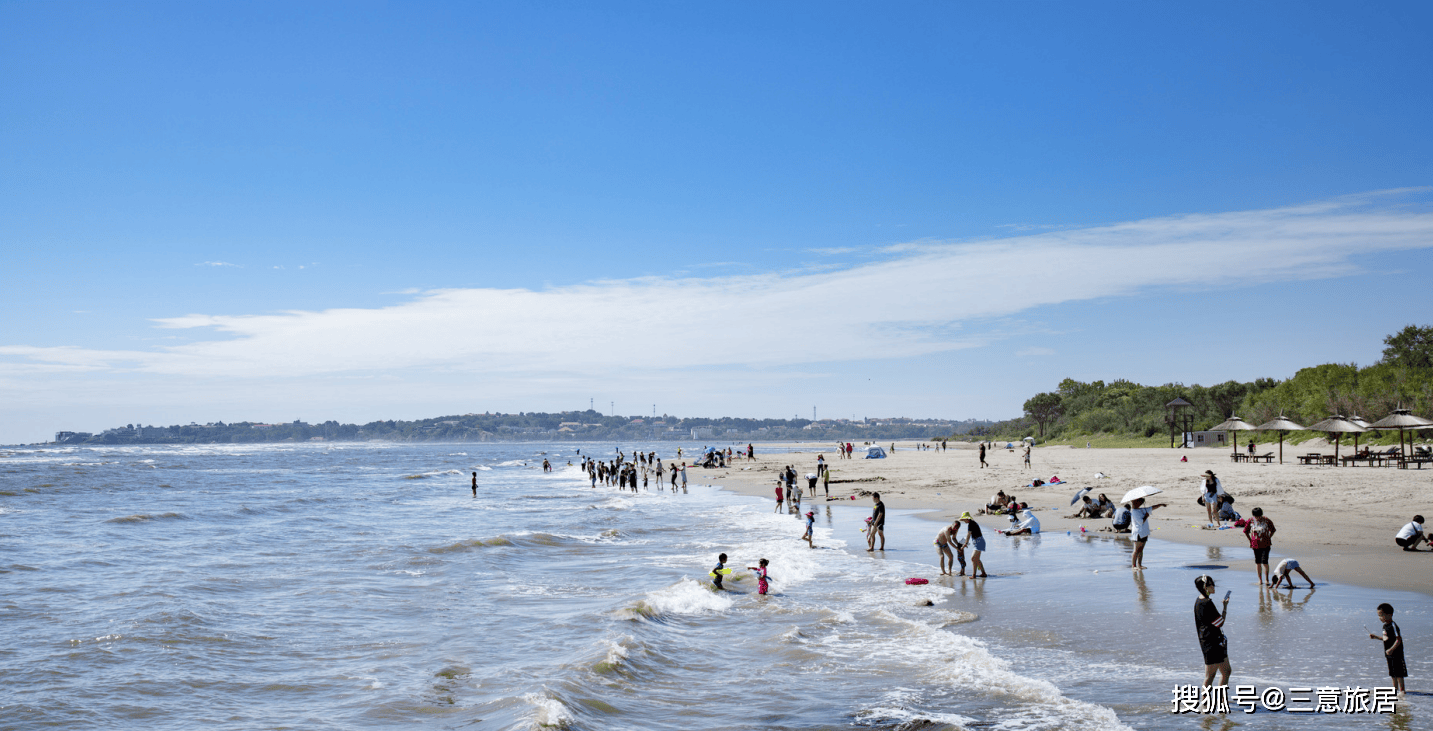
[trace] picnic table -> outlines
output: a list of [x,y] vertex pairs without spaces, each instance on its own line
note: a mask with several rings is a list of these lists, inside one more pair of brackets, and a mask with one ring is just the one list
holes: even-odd
[[1336,465],[1336,459],[1335,455],[1324,455],[1317,453],[1311,453],[1297,457],[1301,464]]

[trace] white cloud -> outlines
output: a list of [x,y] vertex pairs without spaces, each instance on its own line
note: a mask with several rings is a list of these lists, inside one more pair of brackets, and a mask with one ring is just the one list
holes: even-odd
[[1018,357],[1042,357],[1055,355],[1056,351],[1052,349],[1044,347],[1032,346],[1017,351],[1015,355]]
[[220,261],[205,261],[194,265],[197,266],[222,267],[229,267],[242,268],[241,265]]
[[1359,271],[1358,260],[1371,254],[1433,248],[1433,212],[1425,205],[1398,205],[1396,196],[1384,194],[1349,197],[1278,209],[1165,217],[1080,229],[955,244],[922,240],[899,248],[890,258],[834,271],[754,274],[714,277],[658,277],[594,282],[544,289],[454,289],[425,291],[393,307],[233,315],[194,314],[159,319],[158,327],[213,334],[214,338],[151,350],[116,351],[69,347],[0,346],[0,353],[28,369],[105,370],[228,379],[375,373],[462,373],[506,381],[692,368],[761,367],[879,358],[901,358],[983,344],[988,339],[971,324],[1051,304],[1128,295],[1156,288],[1203,288],[1334,277]]

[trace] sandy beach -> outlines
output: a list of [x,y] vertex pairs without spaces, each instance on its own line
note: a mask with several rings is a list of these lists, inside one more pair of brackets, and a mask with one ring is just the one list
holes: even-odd
[[[855,460],[835,459],[832,445],[757,444],[757,461],[740,460],[726,469],[693,471],[696,481],[710,480],[736,492],[774,499],[775,475],[790,463],[800,475],[815,471],[817,454],[825,454],[832,471],[831,495],[846,501],[859,491],[879,491],[891,509],[917,509],[932,521],[949,521],[966,509],[974,513],[1000,489],[1032,506],[1046,533],[1107,527],[1111,520],[1069,519],[1071,496],[1085,486],[1116,501],[1129,489],[1149,484],[1165,490],[1151,502],[1169,504],[1152,515],[1153,539],[1208,546],[1211,558],[1252,570],[1252,554],[1240,529],[1207,530],[1205,509],[1195,502],[1201,491],[1199,476],[1206,470],[1215,471],[1245,517],[1257,505],[1277,525],[1272,555],[1297,558],[1314,579],[1367,587],[1433,593],[1433,552],[1405,553],[1394,544],[1393,535],[1416,514],[1433,515],[1433,470],[1298,465],[1292,455],[1308,450],[1285,448],[1285,464],[1231,463],[1228,449],[1084,449],[1059,446],[1034,448],[1031,468],[1023,468],[1019,450],[995,449],[987,454],[988,468],[980,469],[975,445],[953,443],[947,452],[915,450],[915,443],[896,442],[896,451],[884,460],[863,460],[864,450],[858,443]],[[978,516],[987,531],[1006,527],[1006,517]],[[1025,488],[1036,478],[1048,481],[1056,475],[1068,484]],[[1160,549],[1153,543],[1146,552],[1154,556]],[[869,498],[857,497],[857,503],[869,506]]]

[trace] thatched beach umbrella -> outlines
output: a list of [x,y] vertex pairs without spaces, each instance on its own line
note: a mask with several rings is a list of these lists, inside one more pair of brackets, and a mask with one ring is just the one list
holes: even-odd
[[1307,428],[1310,430],[1326,432],[1335,436],[1335,457],[1337,462],[1340,441],[1342,433],[1360,433],[1367,430],[1353,423],[1341,415],[1334,415]]
[[1281,415],[1277,418],[1256,428],[1261,431],[1279,431],[1279,461],[1282,465],[1282,444],[1284,433],[1288,431],[1300,431],[1305,430],[1305,427],[1301,426]]
[[1370,425],[1369,429],[1384,430],[1398,429],[1400,438],[1400,455],[1406,457],[1409,453],[1403,449],[1403,433],[1406,428],[1418,429],[1433,426],[1433,422],[1413,415],[1408,409],[1398,408],[1390,415]]
[[1236,454],[1238,450],[1237,437],[1237,431],[1248,430],[1256,430],[1256,428],[1244,421],[1239,417],[1231,415],[1228,420],[1212,428],[1213,431],[1219,431],[1234,432],[1233,437],[1233,449]]
[[[1370,424],[1357,415],[1348,417],[1349,421],[1367,430],[1370,428]],[[1358,445],[1359,433],[1354,433],[1355,447],[1356,454],[1358,449]]]

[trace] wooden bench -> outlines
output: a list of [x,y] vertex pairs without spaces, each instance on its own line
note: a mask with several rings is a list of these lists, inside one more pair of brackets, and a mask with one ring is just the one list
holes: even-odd
[[1257,463],[1262,462],[1267,464],[1271,464],[1275,458],[1275,453],[1271,452],[1263,455],[1247,455],[1245,460]]

